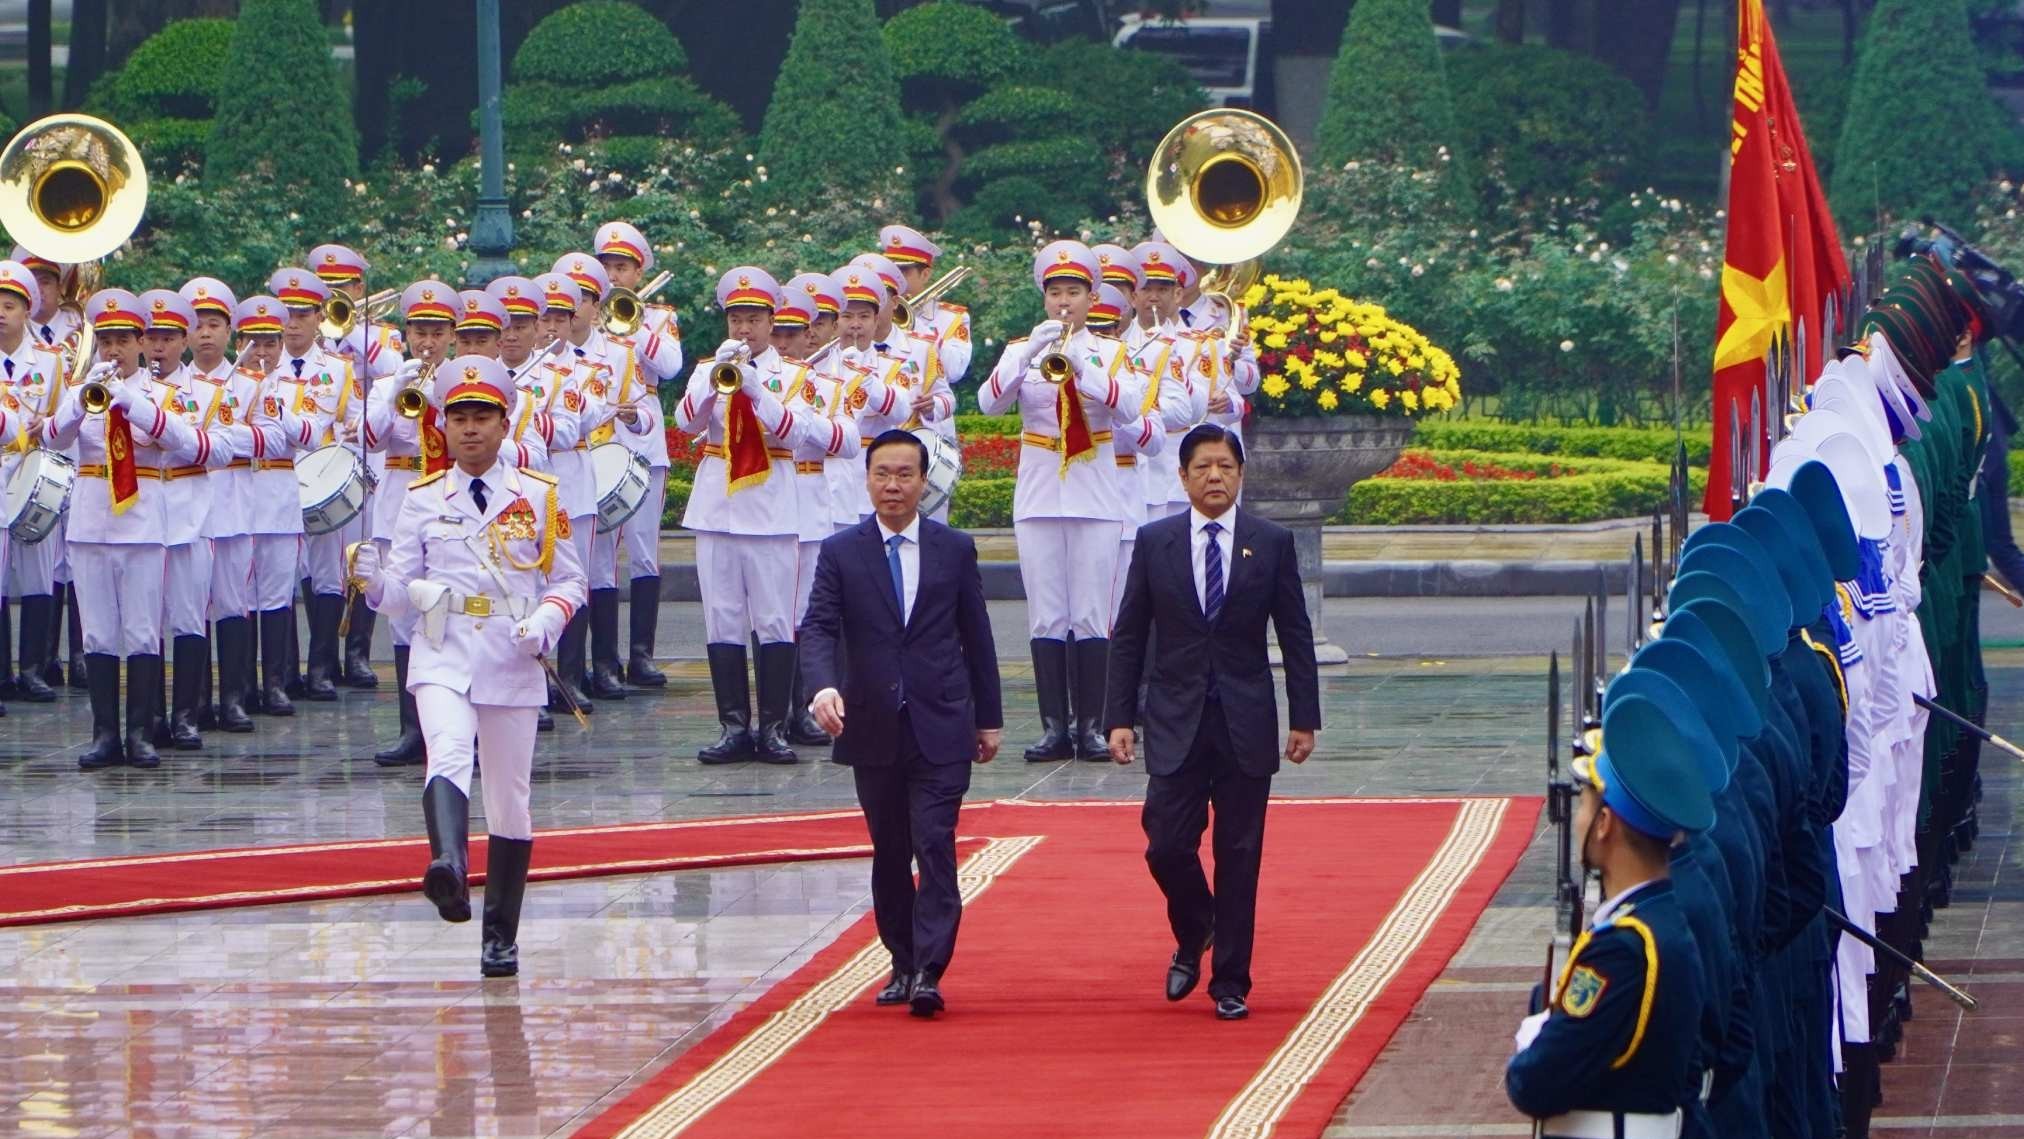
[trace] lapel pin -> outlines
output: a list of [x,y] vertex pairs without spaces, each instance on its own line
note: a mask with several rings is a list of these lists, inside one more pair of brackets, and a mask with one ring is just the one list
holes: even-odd
[[1243,548],[1241,552],[1242,556],[1247,558],[1252,556],[1252,550],[1249,548]]

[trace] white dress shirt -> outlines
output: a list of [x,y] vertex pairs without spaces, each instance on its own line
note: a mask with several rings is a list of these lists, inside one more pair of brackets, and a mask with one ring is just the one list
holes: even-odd
[[1203,612],[1207,613],[1206,552],[1209,537],[1205,529],[1211,521],[1219,523],[1222,529],[1215,537],[1221,556],[1222,575],[1226,603],[1231,567],[1235,517],[1234,509],[1227,509],[1220,517],[1212,518],[1204,514],[1198,508],[1190,507],[1191,552],[1192,572],[1198,600]]
[[485,486],[485,511],[489,508],[505,490],[505,471],[503,462],[495,458],[493,465],[480,476],[469,475],[462,466],[453,464],[451,468],[452,478],[458,494],[462,495],[476,507],[477,501],[472,492],[472,482],[482,479]]
[[903,582],[903,594],[901,612],[903,626],[910,618],[918,589],[920,552],[919,547],[920,517],[917,512],[903,531],[894,531],[886,527],[882,519],[877,521],[881,542],[889,547],[892,538],[896,536],[903,539],[898,550]]

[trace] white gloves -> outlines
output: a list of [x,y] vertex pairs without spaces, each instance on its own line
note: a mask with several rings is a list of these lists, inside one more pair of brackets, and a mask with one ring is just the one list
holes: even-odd
[[515,625],[510,636],[514,645],[529,657],[539,657],[550,651],[558,640],[566,621],[560,605],[543,602],[525,619]]
[[1526,1017],[1522,1020],[1514,1036],[1514,1053],[1522,1052],[1530,1046],[1539,1034],[1550,1015],[1550,1009]]
[[714,355],[714,361],[719,362],[729,362],[736,359],[745,346],[743,341],[736,339],[728,339],[719,346]]
[[136,405],[146,399],[146,394],[140,379],[141,373],[137,371],[133,376],[123,379],[114,378],[108,381],[114,404],[130,415],[135,411]]
[[352,576],[368,581],[378,576],[382,567],[379,548],[376,543],[369,540],[360,543],[353,557]]
[[1048,319],[1035,326],[1030,334],[1029,345],[1029,356],[1034,352],[1043,352],[1050,348],[1060,340],[1065,326],[1061,320]]

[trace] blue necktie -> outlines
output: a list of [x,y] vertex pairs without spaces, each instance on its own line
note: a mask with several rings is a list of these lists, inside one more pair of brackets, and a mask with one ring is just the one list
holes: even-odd
[[893,535],[886,542],[888,550],[888,566],[891,576],[895,599],[904,625],[906,617],[906,610],[904,584],[904,575],[899,551],[905,539],[903,535]]
[[53,343],[54,339],[53,328],[47,324],[42,324],[41,329],[42,337],[45,343]]
[[14,361],[10,358],[6,358],[4,362],[6,373],[10,380],[14,374]]
[[292,363],[295,375],[298,379],[303,375],[304,359],[299,357],[293,359]]
[[876,342],[873,346],[878,352],[883,353],[888,352],[888,344],[884,342]]
[[1209,623],[1214,624],[1220,615],[1224,599],[1224,573],[1218,536],[1223,530],[1219,522],[1211,521],[1203,528],[1208,540],[1204,555],[1205,566],[1204,613]]
[[486,493],[487,489],[482,479],[473,479],[471,485],[471,492],[474,503],[481,514],[487,510]]

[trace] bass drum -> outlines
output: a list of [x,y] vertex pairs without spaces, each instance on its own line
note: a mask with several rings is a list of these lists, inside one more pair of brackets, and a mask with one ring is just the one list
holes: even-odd
[[368,469],[357,453],[343,445],[333,443],[317,448],[295,462],[305,535],[315,536],[337,531],[355,519],[364,508],[371,481]]
[[651,485],[651,467],[643,456],[616,442],[607,442],[589,449],[597,504],[597,533],[604,534],[616,531],[638,511],[646,499]]
[[74,463],[61,453],[45,449],[29,451],[7,484],[4,505],[7,529],[14,539],[24,544],[38,544],[55,531],[67,509],[76,470]]
[[951,501],[955,487],[962,474],[961,450],[930,427],[912,429],[911,433],[928,447],[929,461],[926,473],[926,486],[918,508],[921,514],[933,516]]

